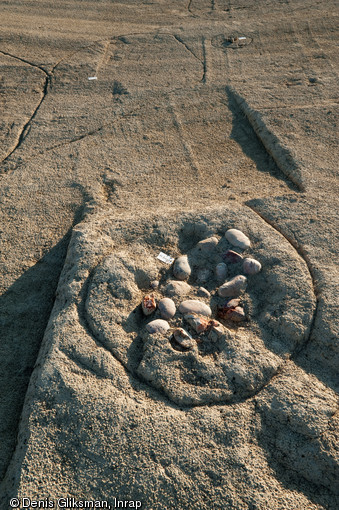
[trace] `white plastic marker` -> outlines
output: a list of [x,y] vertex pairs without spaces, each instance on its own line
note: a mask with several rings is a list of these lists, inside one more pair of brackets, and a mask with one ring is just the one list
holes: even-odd
[[95,76],[91,77],[88,77],[88,80],[97,80],[97,77]]
[[157,259],[158,259],[163,262],[169,264],[173,263],[174,260],[175,259],[170,256],[162,252],[161,251],[157,257]]
[[245,40],[247,38],[245,37],[240,37],[237,39],[241,40]]

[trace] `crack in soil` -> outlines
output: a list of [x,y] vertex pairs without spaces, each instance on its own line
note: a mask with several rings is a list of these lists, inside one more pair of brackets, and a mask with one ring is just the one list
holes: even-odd
[[[30,117],[21,129],[19,133],[18,138],[13,148],[1,162],[2,164],[7,162],[8,160],[13,154],[21,145],[29,131],[30,126],[32,121],[36,116],[42,104],[45,99],[47,94],[51,76],[43,67],[39,66],[19,57],[6,52],[0,51],[0,53],[6,56],[13,58],[22,62],[43,72],[45,76],[44,83],[42,91],[42,96]],[[53,67],[52,73],[54,69]]]

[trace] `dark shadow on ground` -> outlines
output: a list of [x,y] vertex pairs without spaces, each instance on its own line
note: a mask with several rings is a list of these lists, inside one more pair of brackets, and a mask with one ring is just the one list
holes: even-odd
[[269,154],[262,143],[257,136],[250,123],[237,104],[234,98],[228,89],[226,87],[226,93],[228,100],[228,106],[233,115],[232,124],[232,130],[230,138],[236,141],[240,146],[245,155],[249,157],[255,164],[258,171],[271,175],[277,179],[277,180],[285,182],[290,189],[295,192],[300,191],[296,185],[286,177],[278,167],[273,159]]
[[0,298],[0,329],[1,333],[0,352],[1,363],[0,382],[0,441],[1,445],[0,454],[0,479],[3,478],[16,444],[18,425],[27,388],[36,360],[54,302],[56,289],[64,262],[71,233],[71,228],[60,241],[32,267],[16,280]]
[[[269,466],[271,467],[280,483],[289,491],[302,492],[309,500],[325,509],[334,510],[339,509],[339,496],[333,480],[337,479],[338,467],[334,458],[327,454],[326,447],[321,438],[312,438],[298,433],[289,426],[273,422],[270,416],[262,416],[261,427],[257,435],[259,445],[265,450]],[[318,465],[328,474],[327,478],[332,480],[332,484],[313,474],[312,469],[316,474],[319,469]],[[306,469],[313,481],[307,479],[302,475]]]

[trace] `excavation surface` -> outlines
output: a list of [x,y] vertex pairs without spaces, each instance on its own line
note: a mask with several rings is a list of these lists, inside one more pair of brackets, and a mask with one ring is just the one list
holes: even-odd
[[[337,131],[338,94],[336,2],[298,1],[247,1],[63,2],[40,2],[0,2],[1,16],[0,60],[1,298],[0,450],[1,508],[8,509],[10,497],[38,499],[72,497],[78,500],[142,501],[144,509],[195,508],[332,510],[338,508],[338,410],[337,249],[338,226]],[[231,246],[223,236],[228,228],[240,228],[253,244],[243,255],[259,259],[263,269],[249,277],[241,302],[247,317],[242,324],[223,323],[228,332],[220,341],[209,343],[208,335],[194,335],[194,350],[178,350],[171,335],[148,335],[140,305],[154,278],[161,283],[154,293],[156,301],[167,296],[165,289],[173,278],[173,266],[157,259],[160,251],[175,258],[186,254],[192,266],[187,295],[172,297],[178,309],[169,326],[190,328],[179,309],[183,299],[198,300],[211,307],[213,320],[221,303],[215,269]],[[197,254],[197,242],[212,236],[217,237],[217,250],[206,257]],[[229,268],[227,279],[243,273],[240,265]],[[199,295],[201,285],[211,294]]]

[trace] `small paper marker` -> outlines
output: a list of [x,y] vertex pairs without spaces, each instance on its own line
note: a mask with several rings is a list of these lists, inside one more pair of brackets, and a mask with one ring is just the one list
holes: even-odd
[[174,258],[162,252],[161,251],[157,257],[159,260],[165,263],[170,264],[174,261]]
[[245,37],[240,37],[237,39],[241,40],[245,40],[247,38]]
[[93,77],[88,77],[88,80],[97,80],[97,77],[95,76]]

